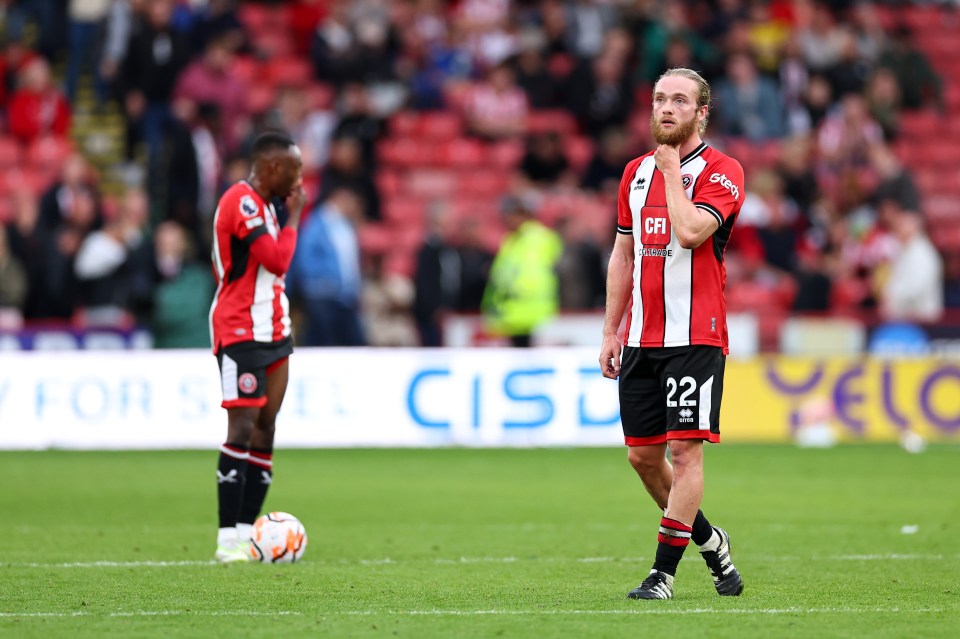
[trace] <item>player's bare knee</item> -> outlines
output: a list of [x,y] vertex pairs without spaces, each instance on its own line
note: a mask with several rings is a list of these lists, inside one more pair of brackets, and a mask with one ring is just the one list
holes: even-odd
[[663,462],[662,456],[649,454],[650,452],[638,447],[632,447],[628,449],[628,460],[636,472],[642,477],[647,477],[658,472]]
[[256,428],[259,433],[263,435],[268,435],[273,436],[275,432],[275,419],[262,419],[257,422]]
[[671,460],[675,475],[681,475],[691,469],[699,467],[702,462],[702,443],[698,441],[682,440],[674,440],[669,443]]

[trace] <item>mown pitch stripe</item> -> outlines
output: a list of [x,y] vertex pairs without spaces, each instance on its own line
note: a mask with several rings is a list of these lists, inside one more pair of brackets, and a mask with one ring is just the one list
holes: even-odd
[[177,610],[165,610],[161,611],[139,611],[100,613],[84,611],[62,612],[38,612],[28,613],[0,612],[0,618],[40,618],[81,617],[144,617],[167,616],[180,616],[217,617],[224,616],[228,617],[237,616],[260,617],[291,616],[299,616],[303,614],[298,611],[252,611],[248,610],[228,611],[199,611]]
[[352,616],[498,616],[527,616],[550,615],[556,616],[603,615],[690,615],[709,614],[760,615],[813,614],[821,613],[832,614],[921,613],[939,613],[945,610],[941,608],[861,608],[845,607],[797,608],[767,609],[723,609],[707,608],[679,609],[675,610],[654,608],[645,608],[617,610],[442,610],[424,610],[354,611],[339,613],[331,613]]
[[[616,610],[409,610],[322,612],[317,616],[356,616],[360,617],[393,616],[537,616],[543,615],[560,616],[622,616],[655,615],[669,616],[676,615],[769,615],[814,614],[941,613],[945,610],[941,608],[865,608],[845,607],[795,608],[757,609],[731,609],[699,608],[674,610],[654,608],[645,608]],[[40,612],[26,613],[0,612],[0,618],[11,618],[132,617],[182,616],[205,617],[269,617],[302,616],[302,611],[211,611],[163,610],[159,611],[139,611],[100,613],[83,611],[63,612]]]
[[[579,558],[547,557],[508,557],[472,557],[396,560],[391,558],[346,560],[307,560],[311,563],[344,565],[355,564],[370,566],[428,563],[436,565],[492,563],[497,564],[532,562],[561,563],[566,562],[589,563],[624,563],[650,561],[650,557],[583,557]],[[214,560],[183,560],[181,561],[106,561],[50,563],[40,562],[19,562],[0,563],[0,568],[128,568],[213,566],[220,565]],[[840,555],[804,557],[797,556],[749,557],[750,560],[760,562],[776,562],[805,560],[822,561],[939,561],[960,559],[960,555],[926,554],[905,554],[889,553],[882,554]]]

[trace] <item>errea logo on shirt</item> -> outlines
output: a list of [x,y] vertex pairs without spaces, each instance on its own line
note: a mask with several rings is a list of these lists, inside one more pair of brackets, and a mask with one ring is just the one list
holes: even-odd
[[718,183],[722,186],[730,191],[734,195],[735,200],[739,200],[739,187],[730,180],[725,174],[714,173],[709,177],[709,182],[714,183]]

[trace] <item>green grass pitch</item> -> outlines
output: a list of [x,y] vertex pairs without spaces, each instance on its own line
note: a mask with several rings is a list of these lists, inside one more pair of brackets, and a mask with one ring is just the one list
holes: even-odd
[[652,561],[659,515],[619,449],[441,450],[280,450],[275,457],[277,474],[266,508],[291,512],[303,519],[310,538],[305,560],[296,565],[213,565],[216,452],[0,452],[0,503],[5,520],[0,548],[0,637],[444,637],[960,637],[960,447],[940,445],[914,456],[894,446],[867,445],[808,451],[784,446],[721,445],[707,447],[705,513],[732,534],[734,561],[744,576],[745,590],[740,598],[718,598],[700,556],[691,548],[679,568],[673,601],[628,601],[624,595],[643,578]]

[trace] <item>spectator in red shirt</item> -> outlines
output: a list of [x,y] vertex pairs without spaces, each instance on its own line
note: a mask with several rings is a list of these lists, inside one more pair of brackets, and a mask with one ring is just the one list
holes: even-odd
[[28,144],[47,133],[65,137],[70,127],[70,113],[69,106],[62,92],[53,86],[49,66],[43,58],[37,58],[29,63],[21,73],[19,87],[11,97],[8,112],[8,123],[11,134],[23,142]]
[[492,140],[521,136],[525,128],[528,106],[527,98],[523,90],[516,85],[513,70],[506,64],[501,64],[490,71],[487,82],[478,85],[470,92],[465,107],[465,113],[470,131],[479,137]]

